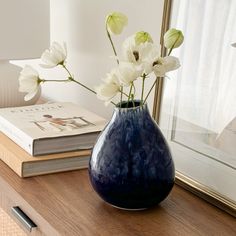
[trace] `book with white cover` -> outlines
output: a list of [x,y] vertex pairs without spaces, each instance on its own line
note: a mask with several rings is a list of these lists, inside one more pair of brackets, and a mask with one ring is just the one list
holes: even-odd
[[48,103],[44,104],[30,106],[9,108],[4,108],[0,109],[0,131],[6,135],[30,154],[34,156],[55,153],[65,152],[91,148],[94,144],[97,138],[98,134],[104,127],[106,123],[105,119],[79,106],[72,103]]

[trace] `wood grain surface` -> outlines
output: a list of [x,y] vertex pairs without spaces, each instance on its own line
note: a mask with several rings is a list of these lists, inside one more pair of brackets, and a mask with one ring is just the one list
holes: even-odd
[[[53,236],[57,235],[96,236],[148,236],[157,235],[172,236],[179,235],[183,236],[206,235],[214,235],[231,236],[236,235],[236,222],[235,218],[207,203],[203,200],[176,185],[168,198],[158,206],[148,210],[135,212],[136,211],[125,211],[114,208],[103,202],[92,189],[88,177],[87,170],[81,170],[64,173],[41,176],[24,179],[19,177],[0,160],[0,191],[7,197],[11,199],[12,203],[19,205],[22,209],[39,227],[35,235],[44,235]],[[2,202],[6,210],[10,214],[8,210],[10,204],[7,205]]]

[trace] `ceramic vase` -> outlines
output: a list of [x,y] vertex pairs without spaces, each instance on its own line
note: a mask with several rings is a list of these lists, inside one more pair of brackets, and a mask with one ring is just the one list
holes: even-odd
[[89,174],[92,185],[94,189],[104,201],[116,207],[131,210],[139,210],[151,207],[159,203],[166,198],[174,185],[175,171],[173,160],[167,143],[161,131],[156,123],[151,116],[148,109],[147,104],[140,106],[140,101],[135,101],[135,107],[130,107],[134,104],[121,103],[121,107],[117,106],[110,121],[100,135],[93,149],[89,165]]

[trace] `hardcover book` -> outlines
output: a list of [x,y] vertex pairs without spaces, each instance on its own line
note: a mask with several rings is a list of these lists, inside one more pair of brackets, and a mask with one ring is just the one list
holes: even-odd
[[0,159],[3,161],[13,170],[21,177],[28,177],[38,175],[53,173],[65,171],[74,170],[85,168],[87,168],[91,152],[91,150],[85,150],[63,153],[55,154],[39,156],[37,157],[33,157],[2,133],[0,131]]
[[31,155],[35,156],[56,153],[72,151],[84,149],[90,149],[94,144],[100,131],[103,129],[106,123],[105,119],[77,105],[70,103],[48,103],[44,104],[30,106],[10,108],[4,108],[0,109],[0,131],[2,132]]

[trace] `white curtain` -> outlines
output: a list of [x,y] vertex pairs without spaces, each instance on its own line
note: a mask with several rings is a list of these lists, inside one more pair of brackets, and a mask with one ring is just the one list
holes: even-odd
[[183,45],[180,49],[176,50],[176,55],[179,56],[182,66],[177,75],[179,83],[178,90],[178,109],[176,115],[180,118],[217,133],[220,133],[236,116],[236,49],[230,45],[236,41],[236,0],[174,0],[172,26],[181,29],[186,37]]

